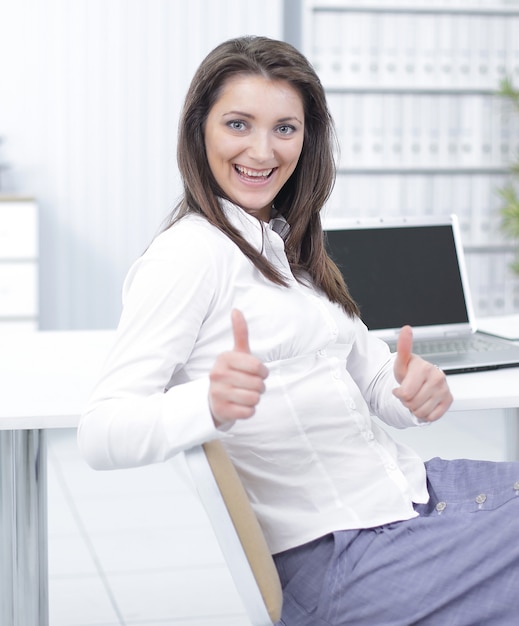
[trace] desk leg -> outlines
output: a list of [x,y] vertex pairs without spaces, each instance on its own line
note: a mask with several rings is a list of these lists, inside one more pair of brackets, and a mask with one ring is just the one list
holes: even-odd
[[506,422],[507,444],[507,460],[514,461],[519,461],[519,408],[509,408],[504,410]]
[[47,493],[46,435],[44,430],[18,430],[14,431],[0,431],[0,624],[15,626],[49,626],[48,610]]

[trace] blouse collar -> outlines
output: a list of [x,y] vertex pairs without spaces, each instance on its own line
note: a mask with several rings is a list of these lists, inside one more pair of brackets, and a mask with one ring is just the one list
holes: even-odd
[[268,224],[255,217],[237,205],[226,199],[220,199],[220,204],[225,215],[231,224],[241,232],[251,243],[256,242],[260,251],[263,246],[263,237],[267,230],[269,230],[277,234],[281,239],[286,240],[290,230],[290,226],[286,219],[273,208],[271,214],[271,218]]

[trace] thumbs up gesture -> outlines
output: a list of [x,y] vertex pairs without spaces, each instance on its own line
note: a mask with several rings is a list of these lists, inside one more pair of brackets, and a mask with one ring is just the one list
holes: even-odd
[[216,360],[210,374],[209,405],[213,419],[217,425],[240,419],[246,419],[254,415],[256,405],[260,402],[261,394],[266,390],[264,381],[268,375],[268,370],[262,362],[251,354],[248,339],[248,329],[246,321],[242,313],[235,309],[231,315],[234,343],[233,349],[220,355]]
[[451,404],[453,399],[443,372],[432,364],[412,353],[413,338],[411,326],[404,326],[401,330],[397,344],[397,352],[394,364],[394,376],[399,385],[392,393],[417,417],[424,421],[434,421],[440,418],[447,410]]

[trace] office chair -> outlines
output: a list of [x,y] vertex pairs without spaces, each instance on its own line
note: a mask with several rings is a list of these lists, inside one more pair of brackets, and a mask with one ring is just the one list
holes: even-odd
[[237,473],[220,441],[214,440],[186,451],[185,456],[188,469],[210,521],[237,590],[243,602],[247,614],[253,626],[271,626],[280,619],[282,604],[282,589],[276,568],[261,529]]

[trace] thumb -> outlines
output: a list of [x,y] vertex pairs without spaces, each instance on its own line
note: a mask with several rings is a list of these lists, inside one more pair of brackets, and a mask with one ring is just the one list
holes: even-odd
[[247,323],[242,313],[237,309],[233,309],[231,316],[232,325],[234,341],[234,350],[239,352],[250,353],[248,338],[248,330]]
[[394,363],[394,374],[398,383],[401,383],[407,374],[408,365],[412,355],[413,336],[411,327],[407,325],[401,329],[397,343],[397,356]]

